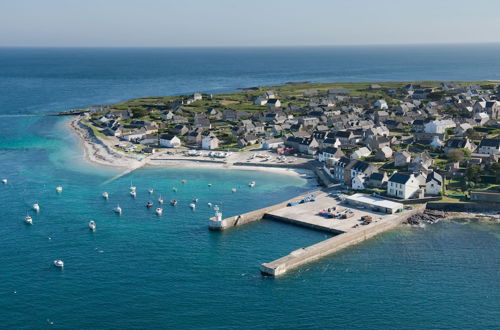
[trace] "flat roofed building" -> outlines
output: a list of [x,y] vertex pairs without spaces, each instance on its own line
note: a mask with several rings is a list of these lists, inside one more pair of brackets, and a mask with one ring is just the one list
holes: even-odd
[[363,194],[358,193],[346,197],[345,201],[349,204],[357,206],[361,206],[372,210],[377,212],[381,212],[385,213],[392,214],[404,208],[403,204],[368,195]]

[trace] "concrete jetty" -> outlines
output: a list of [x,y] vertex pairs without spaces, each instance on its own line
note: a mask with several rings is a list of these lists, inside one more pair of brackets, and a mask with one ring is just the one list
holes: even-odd
[[[272,262],[264,263],[260,266],[261,274],[271,276],[279,276],[284,274],[288,271],[302,265],[316,260],[347,247],[363,241],[397,226],[414,214],[421,213],[425,210],[425,204],[406,211],[401,203],[397,213],[385,213],[381,211],[380,205],[385,200],[375,197],[366,195],[366,204],[353,203],[348,198],[344,200],[336,195],[332,195],[324,191],[319,190],[307,193],[284,202],[254,211],[224,219],[211,218],[209,224],[209,230],[223,230],[263,219],[278,221],[334,234],[335,236],[316,244],[293,251],[289,254]],[[314,202],[303,203],[288,207],[288,202],[300,200],[312,194],[317,195]],[[329,209],[339,217],[332,218],[321,216],[318,212]],[[364,222],[366,218],[370,218],[370,222]],[[372,202],[374,207],[370,207],[369,202]],[[362,194],[357,194],[359,200]],[[396,203],[385,201],[392,204]]]
[[296,201],[306,197],[312,194],[316,195],[322,192],[319,190],[315,190],[298,196],[294,198],[271,206],[262,208],[261,209],[249,212],[223,219],[219,221],[214,217],[210,218],[209,223],[209,229],[215,231],[219,231],[261,220],[265,214],[273,211],[279,209],[286,207],[288,203],[292,201]]
[[368,239],[386,231],[394,228],[413,215],[422,212],[425,208],[425,204],[415,209],[398,214],[392,215],[385,219],[379,220],[365,226],[359,226],[348,231],[313,245],[292,251],[291,253],[283,257],[268,263],[264,263],[260,266],[260,270],[263,275],[272,276],[279,276],[284,274],[288,271],[307,263],[315,261],[323,257]]

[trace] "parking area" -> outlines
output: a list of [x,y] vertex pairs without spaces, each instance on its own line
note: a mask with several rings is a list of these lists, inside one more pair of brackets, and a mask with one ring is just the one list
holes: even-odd
[[[344,202],[339,198],[335,198],[335,194],[322,193],[317,195],[314,202],[309,202],[283,208],[270,212],[270,215],[289,219],[295,222],[313,225],[313,226],[345,232],[363,225],[362,223],[368,223],[362,220],[363,217],[370,217],[373,223],[395,217],[385,213],[375,212],[359,206],[355,207]],[[329,214],[329,216],[319,215],[324,212]]]

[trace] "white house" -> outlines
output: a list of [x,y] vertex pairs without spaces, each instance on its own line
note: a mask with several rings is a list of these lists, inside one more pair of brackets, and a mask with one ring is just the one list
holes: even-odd
[[210,150],[217,149],[219,146],[219,139],[215,136],[211,134],[207,136],[205,136],[202,140],[202,149],[206,150]]
[[264,140],[263,145],[262,143],[262,148],[266,150],[272,149],[276,149],[282,147],[284,144],[284,142],[282,138],[277,138],[275,139],[268,139]]
[[160,146],[168,148],[177,148],[181,146],[181,142],[179,138],[174,135],[168,134],[162,134],[160,137]]
[[440,140],[439,136],[438,135],[434,135],[433,138],[432,142],[430,144],[432,147],[436,149],[442,147],[444,144],[444,142]]
[[193,98],[194,101],[202,100],[202,94],[200,93],[194,93]]
[[351,155],[351,159],[355,159],[357,160],[363,157],[367,157],[370,156],[371,152],[367,147],[362,147],[352,153]]
[[433,170],[432,172],[427,175],[425,186],[426,186],[426,190],[425,191],[426,195],[436,196],[440,194],[442,190],[442,176]]
[[413,197],[417,197],[418,193],[420,189],[418,180],[413,174],[409,174],[399,173],[396,172],[389,178],[387,188],[387,195],[404,199],[408,199]]
[[388,109],[388,105],[386,101],[383,99],[381,99],[374,102],[373,106],[377,109],[383,110],[387,110]]
[[496,155],[500,155],[500,139],[496,138],[497,139],[489,139],[483,138],[479,144],[478,153],[483,154]]
[[434,120],[424,125],[424,132],[428,133],[439,134],[444,134],[448,128],[452,128],[456,127],[456,124],[451,120]]
[[358,174],[352,178],[351,185],[352,189],[355,190],[361,190],[365,189],[365,184],[366,176]]

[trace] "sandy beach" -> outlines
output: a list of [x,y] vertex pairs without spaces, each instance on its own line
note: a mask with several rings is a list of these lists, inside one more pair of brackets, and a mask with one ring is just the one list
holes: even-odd
[[289,156],[289,163],[279,163],[276,161],[264,161],[264,159],[253,157],[257,154],[266,155],[276,158],[276,154],[266,151],[261,150],[257,151],[234,152],[229,156],[223,159],[213,158],[205,156],[189,156],[185,155],[184,150],[172,149],[164,149],[159,152],[148,156],[139,154],[126,153],[119,151],[112,147],[119,142],[117,138],[113,137],[105,138],[99,138],[87,127],[79,122],[82,117],[78,116],[68,121],[68,129],[79,137],[84,154],[85,160],[91,163],[123,169],[125,174],[145,166],[158,167],[193,168],[231,169],[255,171],[263,171],[287,175],[298,176],[309,178],[315,176],[314,172],[308,164],[312,159]]

